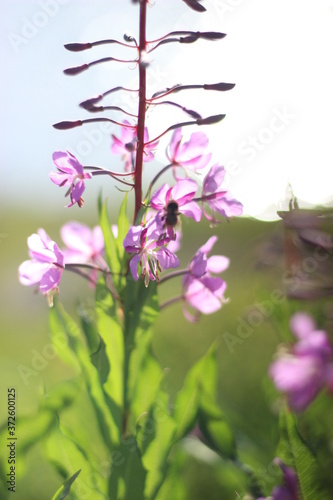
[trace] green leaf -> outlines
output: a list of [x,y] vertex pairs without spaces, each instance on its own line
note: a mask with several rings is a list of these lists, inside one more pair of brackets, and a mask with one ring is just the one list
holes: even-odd
[[120,208],[118,223],[120,226],[120,231],[117,238],[113,234],[107,210],[107,201],[103,205],[99,205],[99,209],[100,225],[103,233],[105,248],[106,260],[110,270],[113,284],[120,295],[125,284],[125,278],[123,274],[126,269],[124,263],[123,234],[128,226],[128,222],[126,214],[127,198],[126,196]]
[[45,445],[45,453],[48,459],[55,467],[60,475],[65,478],[71,475],[80,468],[81,472],[80,476],[74,483],[71,493],[72,498],[78,499],[91,496],[95,500],[105,500],[106,496],[107,482],[107,478],[100,474],[94,468],[90,461],[87,452],[72,439],[67,436],[56,425],[48,438]]
[[100,224],[103,234],[105,247],[106,257],[107,262],[112,273],[119,273],[121,269],[120,268],[120,262],[117,254],[116,247],[116,239],[113,234],[110,221],[108,216],[107,207],[107,202],[103,202],[105,203],[101,206],[100,215]]
[[226,458],[232,459],[236,459],[236,445],[234,436],[222,410],[217,405],[211,397],[202,391],[201,390],[200,399],[200,403],[198,415],[198,422],[200,430],[205,438],[208,446],[221,455]]
[[96,368],[99,374],[99,376],[102,386],[106,382],[110,371],[110,365],[109,360],[106,353],[106,346],[104,341],[102,337],[100,337],[100,342],[99,346],[97,350],[91,354],[91,360],[93,364]]
[[123,439],[121,445],[112,452],[113,461],[109,483],[108,498],[112,499],[133,500],[145,500],[143,494],[146,475],[146,472],[142,464],[141,458],[135,438],[130,435],[127,439]]
[[132,420],[136,420],[143,411],[149,410],[151,404],[154,400],[159,387],[162,376],[162,371],[152,352],[151,346],[153,333],[152,326],[158,315],[159,308],[156,283],[151,282],[147,289],[142,281],[135,282],[131,276],[128,276],[125,294],[125,322],[126,360],[125,371],[128,375],[128,381],[126,389],[126,404],[131,408],[132,416]]
[[[97,285],[96,290],[96,305],[97,325],[98,331],[104,343],[104,353],[108,361],[110,368],[103,387],[104,392],[109,396],[120,409],[123,408],[123,376],[124,348],[124,335],[121,327],[117,319],[118,312],[114,300],[110,291],[101,278]],[[119,414],[117,418],[121,418]]]
[[70,492],[71,487],[73,483],[81,471],[81,469],[80,469],[75,473],[63,483],[61,487],[60,487],[52,498],[52,500],[62,500],[66,498]]
[[[100,343],[100,337],[97,330],[95,322],[95,315],[92,319],[92,313],[84,310],[84,306],[80,305],[79,304],[78,311],[81,323],[80,324],[87,343],[90,354],[94,353],[99,349]],[[95,301],[94,303],[94,313],[95,311]]]
[[177,434],[177,440],[183,437],[194,427],[200,403],[200,395],[201,391],[215,398],[217,383],[216,348],[215,343],[209,350],[192,368],[187,375],[183,387],[178,393],[175,402],[175,406],[173,416],[178,425]]
[[328,500],[332,497],[328,492],[324,491],[318,483],[318,479],[320,475],[319,465],[314,455],[302,438],[297,427],[296,418],[286,405],[281,409],[280,418],[280,432],[281,436],[277,450],[277,456],[287,465],[294,469],[298,477],[300,491],[302,500],[311,500],[315,499]]
[[127,215],[127,192],[121,205],[119,211],[118,222],[118,226],[117,247],[118,255],[120,260],[124,265],[124,257],[128,258],[125,254],[125,250],[123,244],[123,242],[128,232],[129,228],[129,221]]
[[[104,391],[100,382],[101,377],[105,376],[105,368],[103,365],[103,374],[101,375],[93,364],[79,328],[69,315],[65,312],[59,301],[55,301],[54,307],[52,308],[51,313],[53,320],[57,325],[58,330],[68,339],[68,344],[74,355],[81,370],[86,387],[97,417],[101,432],[109,448],[119,443],[120,437],[120,410],[116,403],[110,399],[108,391]],[[99,330],[104,342],[104,338],[102,334],[104,332],[107,338],[107,332],[104,330],[108,324],[106,319],[106,325],[103,325],[103,320],[101,320],[101,330]],[[106,355],[111,347],[106,344]],[[110,372],[106,383],[107,385],[110,374]],[[109,340],[112,341],[112,335]]]
[[137,437],[142,455],[142,461],[144,466],[147,470],[147,476],[145,488],[145,498],[154,500],[165,476],[168,456],[173,445],[176,432],[176,423],[170,415],[168,408],[169,404],[168,395],[160,390],[148,414],[143,415],[138,422],[137,431]]

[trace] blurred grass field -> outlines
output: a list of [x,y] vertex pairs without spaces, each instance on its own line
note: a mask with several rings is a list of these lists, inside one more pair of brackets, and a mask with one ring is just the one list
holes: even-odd
[[[218,400],[236,434],[241,458],[250,465],[269,464],[274,456],[277,439],[277,417],[266,393],[267,369],[279,340],[279,333],[268,317],[262,314],[262,320],[258,326],[249,327],[247,339],[237,336],[239,325],[249,324],[250,313],[257,309],[257,304],[270,297],[273,290],[282,290],[281,278],[282,268],[278,266],[258,267],[258,256],[261,252],[262,245],[282,230],[278,222],[268,223],[241,218],[228,222],[224,221],[215,228],[198,229],[193,223],[183,223],[183,245],[179,255],[183,267],[199,247],[214,233],[219,238],[212,253],[220,253],[231,258],[230,268],[223,274],[228,286],[226,295],[230,300],[218,313],[201,318],[198,323],[190,324],[183,316],[181,304],[175,304],[162,311],[155,325],[154,349],[157,357],[166,371],[165,386],[172,399],[181,386],[187,371],[207,350],[214,340],[218,340],[219,378]],[[53,239],[60,242],[59,229],[66,220],[52,220],[48,213],[41,214],[25,211],[16,213],[11,210],[3,219],[1,233],[5,235],[1,241],[2,278],[1,283],[1,362],[0,391],[5,402],[8,387],[15,387],[17,394],[17,433],[19,439],[19,417],[35,413],[43,390],[47,393],[59,382],[72,376],[71,370],[59,359],[47,357],[50,340],[48,334],[48,307],[43,297],[20,285],[17,278],[17,267],[27,256],[26,238],[40,227],[44,227]],[[189,499],[222,499],[224,475],[234,473],[225,466],[200,456],[193,453],[184,470],[184,480]],[[40,446],[36,446],[30,450],[27,474],[18,476],[16,499],[49,499],[61,483],[61,479],[46,462]],[[89,306],[93,291],[76,276],[66,272],[60,287],[62,302],[69,313],[76,317],[79,300]],[[161,302],[180,293],[180,277],[159,286]],[[77,401],[83,408],[79,418],[89,421],[89,414],[84,401]],[[0,422],[6,420],[6,403],[0,405]],[[226,339],[226,333],[239,339],[231,348]],[[97,225],[97,217],[92,213],[86,224]],[[22,377],[22,366],[34,371]],[[67,409],[67,418],[73,418],[72,409]],[[278,305],[274,313],[279,314]],[[36,485],[39,492],[36,498]]]

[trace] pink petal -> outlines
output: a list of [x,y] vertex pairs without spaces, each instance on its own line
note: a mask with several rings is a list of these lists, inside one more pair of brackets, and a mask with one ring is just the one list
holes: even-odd
[[177,201],[180,206],[192,200],[197,190],[197,184],[194,180],[188,179],[183,179],[178,181],[176,185],[172,189],[171,194],[171,198],[176,201]]
[[22,285],[26,286],[30,286],[35,285],[40,282],[44,274],[49,270],[51,265],[46,263],[41,263],[34,260],[27,260],[22,263],[19,267],[19,280]]
[[205,253],[207,255],[211,250],[216,242],[218,238],[214,235],[208,239],[206,243],[199,248],[198,251]]
[[162,269],[162,270],[179,267],[179,261],[176,255],[166,248],[162,248],[164,249],[156,250],[155,254],[157,258]]
[[61,185],[62,186],[70,185],[72,183],[71,180],[72,174],[67,174],[59,172],[53,172],[53,171],[49,173],[49,177],[52,182],[59,186]]
[[67,205],[67,207],[71,207],[72,206],[76,203],[80,201],[82,195],[85,189],[85,184],[83,180],[80,180],[73,186],[70,197],[71,199],[71,203]]
[[319,360],[311,357],[304,357],[284,356],[273,363],[270,368],[269,373],[277,389],[287,394],[291,406],[296,410],[302,411],[307,407],[316,396],[323,384],[323,369]]
[[168,184],[164,184],[163,186],[156,191],[155,192],[151,198],[151,206],[156,210],[161,210],[165,207],[166,203],[166,198],[169,188]]
[[92,252],[92,238],[91,229],[85,225],[78,222],[70,222],[61,227],[60,231],[62,239],[68,249],[77,251],[78,252],[84,254],[88,257]]
[[179,212],[186,216],[191,218],[197,222],[201,221],[202,212],[198,204],[197,203],[192,201],[192,202],[187,203],[181,207],[179,208]]
[[180,143],[182,139],[182,132],[181,128],[177,128],[174,132],[171,138],[170,144],[169,146],[168,157],[171,162],[173,162],[177,154]]
[[321,331],[317,330],[310,333],[305,337],[298,342],[294,347],[293,352],[298,356],[303,356],[307,355],[312,356],[318,356],[323,363],[328,361],[332,354],[332,349],[327,335],[325,331]]
[[134,255],[130,262],[130,267],[131,273],[135,281],[137,281],[139,278],[138,269],[138,265],[141,259],[141,257],[139,253],[138,255]]
[[220,165],[216,164],[211,167],[211,168],[209,172],[204,180],[203,185],[203,193],[206,194],[211,193],[215,193],[220,187],[223,182],[225,175],[225,170],[223,166],[218,166]]
[[208,148],[209,141],[208,137],[202,132],[195,132],[191,134],[189,141],[184,143],[181,149],[182,159],[189,159],[193,157],[201,155],[204,149]]
[[299,340],[307,336],[316,329],[316,326],[313,317],[308,314],[303,312],[299,312],[294,314],[291,318],[290,323],[290,328],[294,334]]
[[209,272],[216,274],[218,274],[224,271],[229,267],[230,261],[227,257],[223,256],[217,256],[212,256],[208,258],[207,264],[207,268]]
[[68,152],[62,152],[58,151],[53,153],[52,157],[53,161],[59,170],[70,173],[75,174],[83,175],[83,167],[79,161],[77,160],[75,156]]
[[52,267],[44,274],[40,282],[40,291],[45,294],[46,293],[51,290],[53,290],[57,288],[60,282],[62,275],[63,269],[56,267]]

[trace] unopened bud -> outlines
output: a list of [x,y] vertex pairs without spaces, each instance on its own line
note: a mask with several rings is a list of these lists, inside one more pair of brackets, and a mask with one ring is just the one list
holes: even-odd
[[80,73],[88,69],[89,67],[89,65],[87,64],[83,64],[83,65],[75,67],[68,68],[64,70],[64,74],[69,75],[75,75]]
[[83,51],[84,50],[89,49],[93,46],[92,45],[91,43],[68,43],[70,44],[65,44],[64,46],[67,50],[75,52]]
[[98,95],[98,96],[88,99],[80,103],[79,106],[87,110],[89,110],[94,107],[94,105],[100,101],[103,97],[103,95]]
[[53,125],[54,128],[60,130],[65,130],[77,127],[82,125],[82,121],[80,120],[76,120],[78,121],[64,121],[57,123]]
[[205,125],[214,124],[220,121],[225,118],[226,115],[224,114],[218,114],[220,115],[216,115],[201,119],[199,119],[195,122],[199,125]]
[[233,89],[235,86],[236,85],[232,83],[228,83],[220,82],[222,83],[212,84],[207,84],[203,85],[203,88],[206,90],[225,91],[227,91]]
[[135,42],[135,38],[133,37],[134,36],[128,33],[125,33],[123,36],[123,37],[125,41],[130,43],[131,42]]

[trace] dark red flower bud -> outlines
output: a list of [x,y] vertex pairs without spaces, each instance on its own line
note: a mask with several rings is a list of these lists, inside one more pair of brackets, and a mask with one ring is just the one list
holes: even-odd
[[235,86],[235,84],[231,83],[218,83],[216,84],[207,84],[203,85],[203,88],[206,90],[225,91],[227,91],[233,89]]
[[70,44],[65,44],[64,46],[67,50],[75,52],[84,51],[82,50],[90,49],[93,45],[90,43],[68,43]]
[[199,3],[200,0],[183,0],[188,6],[189,7],[194,10],[198,12],[204,12],[206,11],[205,7],[204,7],[200,4]]
[[75,67],[68,68],[64,70],[64,73],[67,75],[75,75],[80,73],[88,69],[89,67],[89,65],[87,64],[83,64],[83,65]]
[[53,125],[54,128],[60,130],[65,130],[77,127],[82,125],[82,121],[80,120],[76,120],[78,121],[65,121],[57,123]]
[[94,107],[94,105],[100,101],[103,97],[103,95],[98,95],[98,96],[88,99],[80,103],[79,106],[87,110],[89,110]]
[[225,118],[226,115],[224,114],[218,114],[220,115],[216,115],[205,118],[198,119],[196,122],[198,125],[207,125],[216,123],[220,121]]

